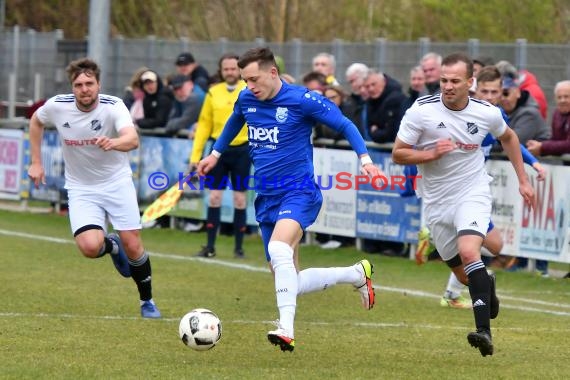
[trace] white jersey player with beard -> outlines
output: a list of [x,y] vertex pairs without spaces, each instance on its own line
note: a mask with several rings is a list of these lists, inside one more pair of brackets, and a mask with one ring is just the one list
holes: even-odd
[[[100,69],[96,62],[86,58],[71,62],[66,69],[73,93],[68,95],[58,95],[50,99],[31,116],[29,131],[31,163],[27,173],[37,188],[45,182],[45,172],[42,160],[42,138],[45,125],[55,125],[61,140],[65,170],[65,187],[68,192],[70,225],[78,248],[86,258],[99,258],[109,254],[118,272],[124,277],[133,278],[138,290],[142,318],[160,318],[161,314],[152,298],[151,266],[149,255],[145,250],[140,235],[140,213],[127,152],[139,147],[139,137],[126,107],[119,98],[100,94]],[[107,234],[107,219],[112,223],[115,232]]]

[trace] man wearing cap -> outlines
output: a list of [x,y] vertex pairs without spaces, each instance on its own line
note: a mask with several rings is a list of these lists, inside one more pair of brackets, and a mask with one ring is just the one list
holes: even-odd
[[149,70],[142,74],[140,79],[142,88],[145,95],[143,100],[144,118],[136,120],[137,126],[142,129],[149,129],[163,127],[166,125],[173,101],[172,96],[165,89],[161,79],[156,72]]
[[528,91],[520,89],[516,80],[512,76],[503,76],[501,105],[509,118],[509,126],[516,132],[521,144],[526,145],[526,142],[530,140],[544,141],[550,137],[550,131],[545,121],[541,116],[537,102]]
[[208,92],[209,82],[209,74],[207,70],[196,62],[194,57],[191,53],[187,52],[182,52],[177,58],[175,62],[176,68],[177,73],[184,75],[189,76],[193,82],[201,88],[204,92]]
[[180,74],[176,74],[170,81],[169,86],[173,93],[175,99],[172,105],[168,121],[165,127],[165,133],[170,136],[176,134],[179,130],[192,129],[198,118],[202,105],[202,100],[198,95],[193,92],[194,85],[191,79],[187,76]]

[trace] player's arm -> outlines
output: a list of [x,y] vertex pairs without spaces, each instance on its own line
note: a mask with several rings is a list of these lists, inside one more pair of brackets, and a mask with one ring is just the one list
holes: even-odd
[[456,146],[451,139],[437,141],[433,149],[423,150],[416,150],[413,145],[405,143],[397,136],[392,151],[392,159],[394,163],[404,165],[414,165],[426,163],[439,159],[444,155],[454,150]]
[[41,145],[43,137],[44,125],[40,121],[35,112],[30,119],[29,128],[30,153],[31,157],[31,163],[28,171],[28,175],[33,182],[36,188],[38,188],[40,183],[45,185],[45,174],[42,161],[41,152]]
[[506,128],[505,132],[501,136],[497,137],[513,166],[519,182],[519,191],[526,203],[534,207],[535,203],[535,197],[533,189],[524,170],[524,166],[520,146],[520,142],[516,133],[510,128]]
[[125,152],[138,148],[139,144],[139,137],[135,127],[131,125],[122,127],[118,132],[119,136],[115,138],[111,138],[107,136],[101,136],[97,138],[96,143],[99,147],[105,151],[115,150]]
[[537,173],[537,179],[540,181],[544,180],[546,175],[546,171],[535,156],[522,144],[520,144],[520,147],[523,160],[524,163],[534,168]]

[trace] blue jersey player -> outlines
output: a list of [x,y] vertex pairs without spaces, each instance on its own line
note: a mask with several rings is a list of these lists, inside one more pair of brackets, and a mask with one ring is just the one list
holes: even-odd
[[335,268],[311,268],[298,272],[298,246],[304,230],[315,221],[322,205],[322,195],[314,180],[311,138],[312,126],[319,121],[344,134],[359,157],[362,165],[361,171],[372,178],[383,174],[370,159],[364,142],[354,124],[344,117],[337,107],[326,98],[299,86],[292,86],[281,81],[273,53],[267,48],[252,48],[241,56],[238,65],[247,87],[240,94],[223,132],[214,144],[212,152],[198,164],[198,173],[203,176],[215,166],[220,156],[245,123],[248,127],[249,153],[255,169],[255,188],[258,196],[255,201],[256,219],[260,226],[267,259],[274,276],[279,319],[277,329],[268,333],[268,340],[275,345],[279,345],[282,351],[292,351],[294,347],[294,322],[297,295],[324,289],[338,283],[346,283],[358,288],[364,309],[371,309],[374,304],[374,291],[371,280],[372,266],[368,260],[362,260],[351,267]]

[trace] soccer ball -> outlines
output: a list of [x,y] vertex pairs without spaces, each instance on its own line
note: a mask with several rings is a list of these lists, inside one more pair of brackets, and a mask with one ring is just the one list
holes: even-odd
[[221,338],[222,332],[222,327],[220,319],[211,310],[201,308],[192,310],[182,317],[179,326],[179,336],[183,343],[194,350],[203,351],[211,349],[218,343]]

